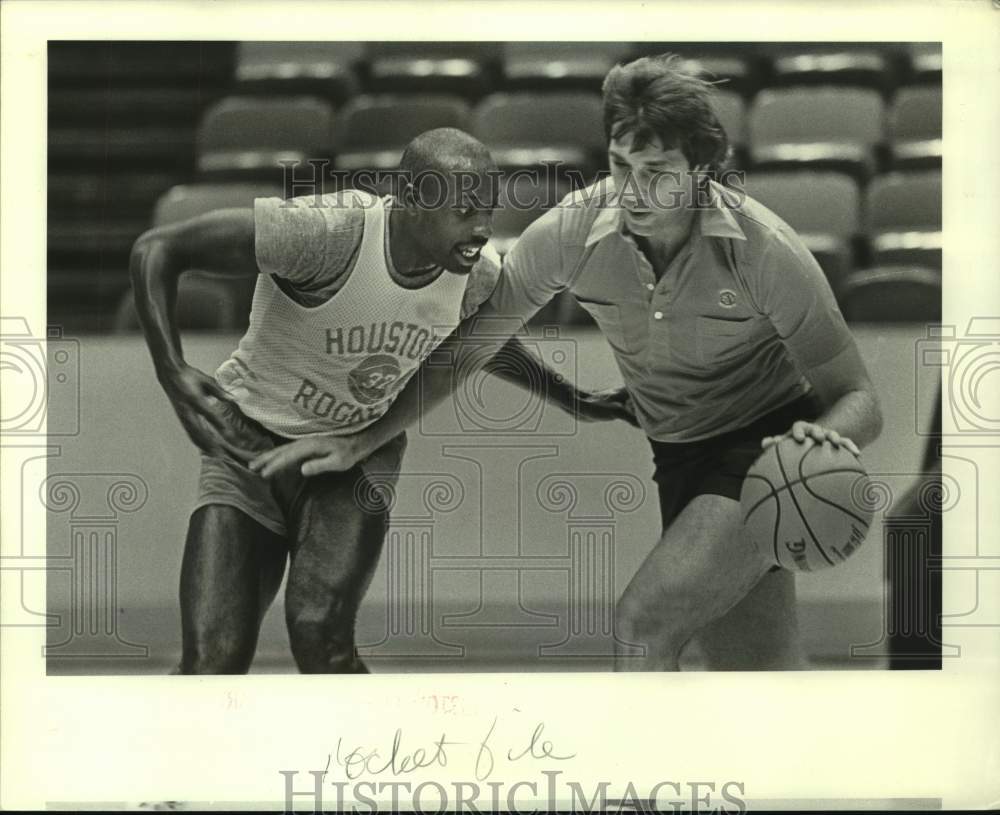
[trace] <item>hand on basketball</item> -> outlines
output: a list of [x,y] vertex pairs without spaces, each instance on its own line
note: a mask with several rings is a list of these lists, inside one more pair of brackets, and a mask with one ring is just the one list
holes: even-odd
[[269,478],[283,471],[294,467],[298,468],[303,476],[311,476],[329,472],[342,472],[350,469],[365,456],[355,436],[315,436],[294,441],[274,448],[254,458],[248,465],[251,470],[257,472],[264,478]]
[[214,456],[231,456],[242,462],[248,461],[255,454],[238,445],[238,437],[226,418],[227,411],[232,409],[231,398],[213,378],[190,366],[185,366],[170,374],[162,376],[160,381],[183,427],[194,444],[205,453]]
[[856,456],[860,455],[860,448],[850,439],[842,436],[835,430],[825,428],[820,425],[805,421],[798,421],[793,424],[791,430],[782,435],[766,437],[762,440],[761,447],[766,449],[784,438],[790,437],[801,443],[821,443],[828,441],[835,447],[843,446]]
[[581,393],[578,399],[578,406],[577,417],[584,421],[605,421],[621,419],[636,427],[639,427],[633,401],[627,390],[623,387],[590,393]]

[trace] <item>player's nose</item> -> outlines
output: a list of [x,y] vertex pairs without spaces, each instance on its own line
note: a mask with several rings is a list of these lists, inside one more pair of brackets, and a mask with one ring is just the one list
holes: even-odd
[[484,241],[488,241],[493,234],[492,215],[492,211],[486,210],[477,214],[472,231],[475,239]]

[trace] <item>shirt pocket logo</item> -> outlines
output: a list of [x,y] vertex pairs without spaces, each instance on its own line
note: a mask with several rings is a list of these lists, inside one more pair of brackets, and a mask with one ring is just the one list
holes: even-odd
[[737,296],[734,291],[727,289],[723,289],[719,291],[719,297],[718,301],[719,305],[725,308],[733,308],[737,303]]

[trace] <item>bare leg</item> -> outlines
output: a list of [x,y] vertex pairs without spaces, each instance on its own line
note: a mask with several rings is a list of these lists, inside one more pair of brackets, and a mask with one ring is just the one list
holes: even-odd
[[742,535],[739,503],[735,500],[717,495],[698,495],[684,508],[669,527],[636,573],[616,607],[616,629],[621,640],[646,647],[644,657],[617,657],[615,670],[676,671],[681,650],[694,634],[722,616],[745,597],[771,566]]
[[225,505],[208,505],[195,510],[190,521],[182,567],[180,590],[183,644],[182,662],[177,672],[188,674],[224,674],[247,673],[253,658],[262,620],[281,583],[287,551],[285,541],[236,508]]
[[290,516],[295,519],[292,546],[292,556],[286,593],[286,620],[293,654],[301,673],[364,673],[368,670],[356,655],[354,631],[356,615],[380,557],[388,515],[382,505],[360,506],[356,497],[359,480],[366,478],[359,467],[345,473],[335,473],[303,479]]
[[705,656],[708,670],[737,671],[768,670],[804,670],[808,668],[808,661],[803,651],[799,635],[795,591],[795,576],[790,572],[783,570],[767,573],[742,601],[696,635],[695,639]]

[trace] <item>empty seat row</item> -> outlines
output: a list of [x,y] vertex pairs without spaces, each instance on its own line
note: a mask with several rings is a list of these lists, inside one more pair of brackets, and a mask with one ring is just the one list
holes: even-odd
[[312,92],[340,102],[361,91],[396,92],[413,90],[456,93],[473,98],[497,89],[596,88],[613,64],[643,55],[676,52],[685,56],[688,70],[726,83],[729,88],[747,96],[763,86],[835,84],[868,87],[885,93],[898,84],[941,80],[941,52],[939,44],[838,44],[832,47],[814,44],[727,44],[723,47],[707,43],[533,42],[479,43],[437,42],[353,42],[303,43],[243,42],[238,49],[235,78],[248,92]]
[[[405,144],[420,132],[436,127],[456,127],[468,130],[490,147],[501,167],[529,166],[552,160],[591,170],[603,165],[604,142],[601,103],[598,95],[579,92],[491,94],[474,107],[452,95],[395,96],[357,96],[336,114],[329,103],[315,97],[228,97],[207,110],[198,132],[198,170],[205,178],[276,170],[281,163],[335,157],[336,166],[341,170],[382,169],[396,166]],[[902,169],[939,167],[941,152],[941,96],[938,87],[908,88],[899,93],[887,112],[875,91],[838,88],[773,90],[761,93],[748,111],[738,95],[720,91],[715,97],[716,110],[734,145],[746,150],[749,166],[760,168],[824,169],[850,173],[862,181],[878,170],[880,145],[887,144],[891,160],[887,166]]]

